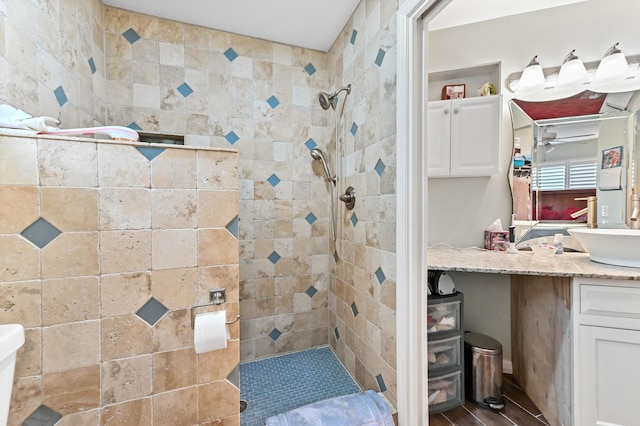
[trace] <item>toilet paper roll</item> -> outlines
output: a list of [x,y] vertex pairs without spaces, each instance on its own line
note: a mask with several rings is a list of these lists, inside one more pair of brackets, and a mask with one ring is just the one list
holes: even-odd
[[194,327],[194,344],[196,353],[202,353],[227,348],[227,341],[230,337],[229,330],[226,321],[226,310],[196,315]]

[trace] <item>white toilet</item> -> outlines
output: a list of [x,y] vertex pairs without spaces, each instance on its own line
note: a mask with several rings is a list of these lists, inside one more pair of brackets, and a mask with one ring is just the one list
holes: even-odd
[[6,426],[8,418],[16,359],[16,352],[24,343],[25,339],[23,326],[18,324],[7,324],[5,325],[0,325],[0,426]]

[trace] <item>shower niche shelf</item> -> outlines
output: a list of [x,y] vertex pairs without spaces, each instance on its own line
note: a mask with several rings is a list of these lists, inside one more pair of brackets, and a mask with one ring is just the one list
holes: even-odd
[[464,404],[464,379],[463,308],[463,294],[458,292],[452,295],[442,296],[432,295],[428,297],[427,315],[428,351],[427,356],[429,377],[428,382],[428,399],[429,413],[434,414],[446,411]]

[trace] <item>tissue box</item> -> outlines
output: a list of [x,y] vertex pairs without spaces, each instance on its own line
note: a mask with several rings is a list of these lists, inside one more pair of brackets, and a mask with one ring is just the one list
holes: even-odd
[[484,230],[484,245],[485,249],[490,250],[506,251],[509,241],[509,231],[488,231]]

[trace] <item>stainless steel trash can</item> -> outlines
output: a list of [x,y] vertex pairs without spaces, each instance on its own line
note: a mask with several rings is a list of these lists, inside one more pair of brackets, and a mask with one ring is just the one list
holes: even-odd
[[479,406],[493,410],[500,410],[505,407],[502,391],[502,346],[498,341],[488,336],[476,333],[468,332],[464,334],[465,386],[465,397]]

